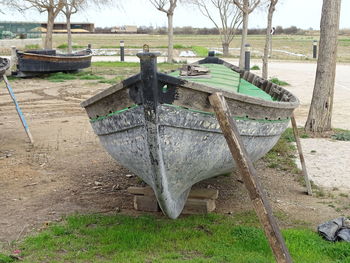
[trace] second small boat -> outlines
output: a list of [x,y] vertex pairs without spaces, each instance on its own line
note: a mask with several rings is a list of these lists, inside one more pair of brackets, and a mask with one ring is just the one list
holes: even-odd
[[59,54],[54,50],[43,50],[17,51],[17,72],[15,72],[15,76],[21,77],[38,76],[36,75],[58,72],[75,72],[81,69],[87,68],[91,66],[91,62],[92,54],[90,48],[82,51],[71,54]]

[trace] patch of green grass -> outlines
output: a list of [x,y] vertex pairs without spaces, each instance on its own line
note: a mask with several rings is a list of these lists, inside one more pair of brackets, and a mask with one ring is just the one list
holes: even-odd
[[108,79],[103,79],[99,81],[99,83],[103,83],[112,84],[110,85],[116,84],[120,82],[125,78],[123,77],[114,77],[116,78]]
[[272,78],[268,80],[271,81],[271,82],[276,84],[277,85],[282,86],[286,86],[290,85],[290,84],[282,80],[280,80],[277,78]]
[[79,77],[80,80],[100,80],[104,79],[104,77],[96,75],[89,73],[91,74],[88,74],[80,76]]
[[75,74],[59,72],[57,73],[53,73],[49,75],[46,79],[52,82],[63,82],[67,80],[73,80],[77,79],[77,75],[76,77]]
[[348,130],[334,129],[335,133],[336,134],[332,135],[332,138],[336,140],[345,141],[350,141],[350,131]]
[[68,44],[66,43],[65,43],[58,45],[57,48],[60,49],[64,49],[68,48]]
[[292,135],[291,131],[287,129],[282,135],[280,139],[277,143],[263,158],[266,163],[267,161],[267,166],[271,168],[275,168],[279,170],[289,171],[298,175],[300,172],[296,165],[294,161],[296,152],[295,146],[290,143],[294,138]]
[[260,70],[260,67],[257,65],[253,65],[251,68],[251,70]]
[[40,48],[39,44],[28,44],[30,45],[25,45],[25,49],[28,50],[39,49]]
[[[291,128],[287,128],[285,132],[283,133],[281,137],[283,139],[288,141],[286,142],[295,142],[295,138],[294,136],[293,129]],[[309,135],[305,132],[303,128],[298,128],[299,137],[302,138],[309,138]]]
[[[58,45],[57,48],[60,49],[66,49],[68,48],[68,44],[66,43],[65,43]],[[84,48],[88,46],[78,45],[72,45],[72,48],[78,49],[79,48]]]
[[93,62],[90,64],[94,67],[126,67],[124,68],[128,67],[128,68],[132,67],[132,68],[136,67],[140,67],[140,63],[136,62]]
[[[213,214],[184,217],[174,220],[145,216],[134,217],[122,215],[77,215],[68,217],[63,223],[51,225],[48,229],[36,235],[28,237],[18,245],[22,252],[23,262],[163,262],[227,262],[244,263],[275,262],[272,253],[262,229],[255,227],[260,224],[253,211],[232,216],[217,215]],[[294,262],[307,263],[349,262],[350,256],[350,244],[343,242],[334,243],[325,241],[313,231],[302,229],[289,229],[282,231]],[[250,226],[249,221],[255,224]]]
[[208,55],[208,51],[209,51],[206,47],[198,46],[192,46],[193,53],[194,51],[196,55],[200,57],[207,57]]
[[192,46],[188,46],[180,44],[174,44],[173,48],[174,46],[174,49],[183,49],[192,48]]
[[342,197],[348,198],[349,196],[349,195],[344,193],[340,193],[339,196]]
[[14,258],[12,258],[8,256],[4,255],[0,253],[0,263],[10,263],[15,261]]
[[65,73],[61,72],[49,74],[51,75],[45,78],[51,82],[63,82],[69,80],[74,80],[78,79],[83,80],[100,80],[104,79],[104,77],[93,74],[87,71],[79,71],[81,72],[73,73]]

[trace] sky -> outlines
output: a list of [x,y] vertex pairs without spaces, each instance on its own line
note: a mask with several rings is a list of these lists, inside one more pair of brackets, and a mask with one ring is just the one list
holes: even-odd
[[[167,25],[167,18],[165,13],[158,11],[150,4],[149,0],[130,0],[122,1],[118,0],[123,3],[122,7],[101,7],[100,9],[90,8],[72,16],[72,22],[88,22],[95,23],[95,27],[105,27],[129,25],[161,27]],[[319,29],[322,4],[323,0],[279,0],[273,19],[273,26],[284,26],[282,27],[296,26],[303,29]],[[213,27],[212,22],[201,14],[194,6],[179,4],[174,13],[174,26],[211,27]],[[0,14],[0,21],[46,21],[46,16],[33,10],[24,15],[16,12],[10,12],[7,14]],[[251,15],[249,19],[249,28],[266,28],[266,11],[262,10],[255,10]],[[340,28],[350,28],[350,16],[348,15],[350,10],[350,0],[342,0],[340,23]],[[56,19],[57,22],[65,22],[64,16],[61,16]]]

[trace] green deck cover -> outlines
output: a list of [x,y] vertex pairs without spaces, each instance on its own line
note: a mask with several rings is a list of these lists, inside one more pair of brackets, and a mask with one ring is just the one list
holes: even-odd
[[[263,99],[269,101],[273,101],[272,97],[268,94],[254,85],[250,83],[243,79],[240,79],[240,75],[236,72],[225,66],[221,64],[200,64],[200,66],[210,69],[210,77],[198,77],[200,76],[192,77],[181,77],[181,78],[194,82],[217,88],[231,92],[233,91],[242,94]],[[168,74],[175,77],[179,77],[179,70]]]

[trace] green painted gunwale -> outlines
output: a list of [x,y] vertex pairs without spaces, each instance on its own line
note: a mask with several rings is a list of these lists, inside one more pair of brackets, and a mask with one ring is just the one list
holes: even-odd
[[[246,95],[263,99],[269,101],[273,101],[273,98],[268,94],[254,85],[245,80],[240,78],[240,74],[223,65],[219,64],[202,64],[200,65],[206,67],[210,70],[211,78],[206,77],[202,78],[198,77],[193,78],[189,77],[181,77],[181,78],[194,82],[201,84],[218,88],[231,92],[235,92]],[[133,108],[138,107],[138,105],[133,105],[127,108],[110,113],[104,116],[100,116],[96,118],[90,119],[90,122],[94,122],[102,120],[114,115],[116,115]],[[278,120],[254,119],[249,118],[245,117],[241,117],[235,116],[234,119],[239,120],[252,120],[262,122],[285,122],[291,120],[289,118]],[[185,109],[190,111],[197,112],[205,114],[213,115],[214,113],[196,110],[170,104],[165,104],[165,105],[177,108]],[[179,77],[179,71],[175,71],[169,74],[170,76]]]
[[194,77],[187,77],[179,76],[179,71],[175,71],[169,74],[170,76],[179,77],[186,80],[197,83],[202,84],[227,91],[231,92],[235,92],[262,99],[268,101],[274,101],[274,99],[268,94],[254,85],[245,80],[241,78],[239,74],[231,69],[221,64],[200,64],[201,67],[207,67],[210,71],[210,77],[202,77],[198,76]]

